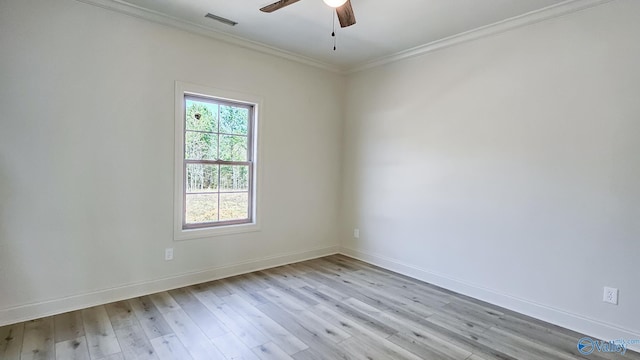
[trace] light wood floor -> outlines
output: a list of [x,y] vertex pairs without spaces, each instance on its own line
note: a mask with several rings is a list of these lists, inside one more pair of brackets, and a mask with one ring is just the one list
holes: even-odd
[[637,353],[627,352],[626,356],[596,353],[581,357],[575,345],[582,335],[484,303],[339,255],[323,258],[77,311],[0,328],[0,359],[278,359],[536,359],[640,359]]

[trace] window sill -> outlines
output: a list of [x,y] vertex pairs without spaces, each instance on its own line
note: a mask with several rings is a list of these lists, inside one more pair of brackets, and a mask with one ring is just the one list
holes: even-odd
[[229,225],[218,227],[194,229],[180,229],[174,231],[174,241],[178,241],[198,239],[213,237],[236,234],[240,233],[255,232],[260,230],[258,223],[249,223],[247,224]]

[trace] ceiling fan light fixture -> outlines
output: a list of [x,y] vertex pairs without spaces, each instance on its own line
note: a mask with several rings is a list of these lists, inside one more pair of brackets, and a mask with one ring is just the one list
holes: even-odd
[[325,4],[333,8],[335,8],[339,7],[343,5],[348,1],[346,0],[323,0]]

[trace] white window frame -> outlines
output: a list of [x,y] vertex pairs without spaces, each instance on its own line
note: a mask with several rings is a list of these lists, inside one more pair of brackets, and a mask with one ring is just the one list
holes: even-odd
[[[253,95],[213,88],[185,82],[175,81],[175,157],[174,176],[175,180],[174,195],[174,241],[203,238],[246,232],[259,231],[260,227],[259,223],[260,207],[260,177],[259,145],[258,136],[262,122],[261,118],[262,98]],[[252,194],[251,215],[252,222],[239,224],[183,229],[184,205],[184,169],[185,95],[189,95],[247,104],[253,106],[252,130],[251,135],[253,168],[252,173],[253,178],[251,190]]]

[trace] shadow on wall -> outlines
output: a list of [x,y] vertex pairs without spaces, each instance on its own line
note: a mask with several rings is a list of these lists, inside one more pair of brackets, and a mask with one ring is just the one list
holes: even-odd
[[[16,293],[15,284],[20,284],[24,286],[22,277],[21,279],[22,269],[17,265],[15,253],[16,249],[12,247],[11,240],[8,233],[10,204],[14,201],[11,197],[12,195],[10,178],[3,157],[0,157],[0,312],[3,310],[12,306],[10,295]],[[27,263],[22,266],[28,266]]]
[[[450,71],[427,71],[417,74],[413,71],[381,71],[375,75],[380,77],[372,83],[383,83],[386,87],[367,86],[370,82],[364,80],[365,86],[356,87],[360,95],[356,96],[356,104],[363,99],[368,111],[355,114],[345,121],[357,123],[349,127],[352,132],[343,136],[351,142],[346,149],[350,154],[344,167],[348,172],[348,182],[343,208],[348,210],[344,217],[354,221],[346,227],[347,247],[375,254],[386,250],[373,248],[373,237],[382,242],[392,240],[400,234],[412,237],[412,233],[407,234],[405,221],[399,220],[397,216],[409,209],[424,209],[424,199],[414,194],[422,194],[424,185],[423,174],[417,166],[425,157],[434,158],[441,157],[445,161],[456,154],[438,153],[437,146],[424,143],[425,134],[416,131],[415,119],[427,125],[421,125],[435,133],[442,130],[441,123],[454,124],[459,131],[458,136],[474,136],[465,129],[465,121],[480,123],[484,122],[483,113],[476,114],[469,120],[456,113],[460,106],[457,94],[461,91],[486,77],[491,77],[493,71],[500,68],[495,59],[496,55],[504,62],[515,56],[511,47],[506,44],[493,47],[491,53],[477,46],[473,50],[474,62],[464,58],[448,64]],[[453,118],[433,117],[432,108],[452,108]],[[420,86],[420,91],[408,92],[405,87],[415,81],[429,83],[429,77],[439,77],[430,81],[435,85]],[[425,212],[411,210],[410,215],[417,225],[424,222]],[[399,171],[409,181],[403,186],[397,186]],[[358,237],[353,236],[354,227],[359,228],[360,233]],[[489,109],[497,104],[482,104]],[[396,94],[397,98],[389,99],[389,94]],[[503,94],[508,95],[511,90],[505,89]],[[388,204],[400,204],[394,209]],[[499,98],[494,101],[499,104],[503,99]],[[399,80],[398,73],[405,77]],[[404,61],[418,61],[417,58]],[[407,221],[406,214],[401,215]]]
[[6,299],[3,298],[2,293],[6,294],[9,287],[7,283],[9,275],[9,268],[11,261],[11,252],[9,248],[9,240],[7,234],[7,213],[10,200],[10,185],[8,176],[6,173],[3,159],[0,156],[0,289],[4,289],[0,293],[0,309],[6,306]]

